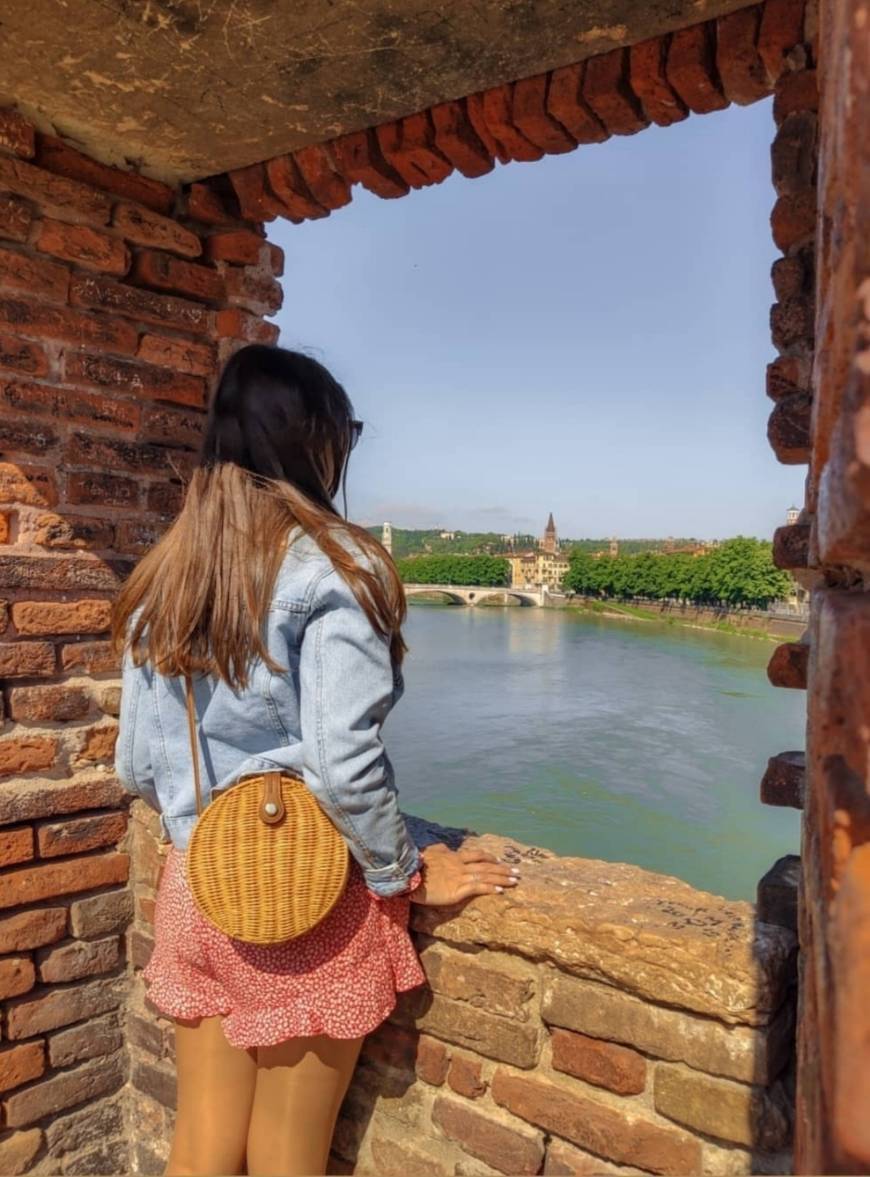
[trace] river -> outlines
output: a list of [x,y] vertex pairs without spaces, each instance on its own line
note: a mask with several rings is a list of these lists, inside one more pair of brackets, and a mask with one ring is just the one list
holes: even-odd
[[758,799],[759,783],[770,754],[804,747],[804,693],[771,688],[764,672],[774,644],[756,639],[688,629],[656,622],[613,621],[566,609],[445,607],[412,605],[405,633],[410,650],[404,668],[406,692],[386,724],[385,734],[405,810],[447,824],[505,835],[564,854],[628,862],[685,879],[700,888],[731,898],[754,899],[757,881],[781,854],[799,852],[799,814],[763,806]]

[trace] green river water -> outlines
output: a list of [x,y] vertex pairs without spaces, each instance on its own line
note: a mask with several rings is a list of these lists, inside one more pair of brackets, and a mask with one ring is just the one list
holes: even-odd
[[764,672],[774,644],[760,640],[649,622],[608,620],[571,610],[411,606],[405,634],[410,649],[404,668],[406,692],[388,721],[385,732],[404,810],[447,824],[499,833],[565,854],[628,862],[686,879],[697,887],[731,898],[754,899],[757,881],[781,854],[799,852],[799,817],[795,812],[761,806],[758,785],[770,754],[804,747],[804,693],[771,688]]

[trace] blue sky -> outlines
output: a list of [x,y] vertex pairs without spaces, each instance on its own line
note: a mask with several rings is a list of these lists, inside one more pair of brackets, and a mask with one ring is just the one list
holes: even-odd
[[512,163],[474,181],[456,174],[441,185],[385,202],[356,187],[351,205],[316,223],[274,223],[269,236],[287,252],[280,342],[316,356],[342,380],[367,428],[348,471],[349,514],[359,522],[403,526],[540,532],[550,510],[565,536],[768,536],[802,495],[803,469],[778,466],[766,440],[765,365],[774,355],[769,335],[770,266],[776,255],[767,223],[774,197],[769,178],[770,102],[764,102],[622,137],[533,163]]

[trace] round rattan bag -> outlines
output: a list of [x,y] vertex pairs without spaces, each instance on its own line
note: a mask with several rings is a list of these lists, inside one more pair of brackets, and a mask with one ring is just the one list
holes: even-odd
[[202,806],[192,686],[188,681],[187,700],[198,817],[186,853],[186,873],[195,904],[208,922],[232,938],[261,945],[282,943],[310,931],[330,913],[345,889],[350,863],[346,842],[300,777],[276,771],[244,777],[215,796],[204,810]]

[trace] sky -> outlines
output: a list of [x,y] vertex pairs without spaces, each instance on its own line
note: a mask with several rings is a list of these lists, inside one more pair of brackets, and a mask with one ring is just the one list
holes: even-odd
[[269,237],[286,251],[280,343],[315,356],[343,383],[365,428],[348,473],[348,516],[364,524],[541,533],[550,510],[564,537],[769,536],[803,495],[803,469],[778,465],[766,439],[765,365],[775,356],[769,336],[770,266],[776,255],[769,231],[771,113],[769,100],[606,141],[534,163],[512,163],[473,181],[459,175],[398,200],[381,200],[356,186],[352,204],[317,222],[272,224]]

